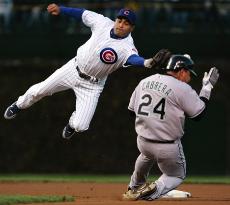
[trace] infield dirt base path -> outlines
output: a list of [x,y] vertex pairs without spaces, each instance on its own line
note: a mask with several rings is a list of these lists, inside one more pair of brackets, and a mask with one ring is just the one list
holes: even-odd
[[3,183],[0,183],[0,195],[7,194],[12,195],[16,194],[33,195],[70,195],[75,197],[75,202],[51,203],[43,203],[42,205],[85,205],[129,205],[133,204],[135,205],[139,204],[144,205],[150,204],[159,205],[180,205],[184,204],[189,205],[230,205],[230,185],[197,184],[184,184],[177,188],[180,190],[187,191],[192,194],[192,198],[186,199],[159,199],[151,202],[147,201],[121,201],[121,194],[125,192],[127,185],[119,183],[52,183],[18,183],[7,182]]

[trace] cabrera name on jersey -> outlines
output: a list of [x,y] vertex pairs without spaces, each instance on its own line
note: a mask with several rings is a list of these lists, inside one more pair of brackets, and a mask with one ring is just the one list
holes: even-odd
[[169,86],[168,85],[161,82],[155,81],[146,81],[148,82],[144,82],[142,85],[142,90],[154,90],[159,92],[167,96],[171,93],[172,89],[167,87]]
[[164,141],[171,140],[175,140],[179,139],[184,135],[184,129],[185,114],[192,118],[196,116],[202,112],[205,107],[204,103],[199,97],[195,91],[187,84],[178,80],[172,76],[166,75],[156,74],[142,80],[136,88],[133,93],[131,97],[129,105],[129,109],[135,112],[136,116],[135,128],[137,133],[145,138]]

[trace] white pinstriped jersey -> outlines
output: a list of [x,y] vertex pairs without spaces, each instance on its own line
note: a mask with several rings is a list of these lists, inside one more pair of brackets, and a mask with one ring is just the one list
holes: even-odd
[[91,28],[92,34],[89,40],[84,44],[78,48],[76,57],[77,63],[81,71],[91,76],[101,79],[107,76],[111,73],[125,64],[129,56],[134,54],[138,54],[133,42],[133,40],[130,33],[126,38],[120,39],[115,39],[110,37],[110,32],[114,25],[114,21],[100,14],[91,11],[85,10],[82,16],[82,20],[85,25]]
[[179,139],[183,136],[184,132],[184,128],[185,114],[189,117],[193,118],[198,115],[203,111],[205,107],[205,103],[201,100],[195,91],[188,84],[178,80],[172,76],[156,74],[142,80],[136,88],[131,97],[128,109],[134,111],[136,115],[136,119],[135,126],[137,134],[149,139],[159,140],[163,141],[170,140],[175,140]]
[[[130,34],[126,37],[122,39],[115,39],[110,36],[110,32],[114,26],[114,22],[108,18],[94,12],[84,10],[84,11],[81,17],[84,24],[91,28],[92,34],[89,40],[83,45],[78,48],[77,55],[56,71],[45,80],[32,86],[21,96],[17,99],[17,106],[22,109],[26,109],[44,97],[62,91],[69,89],[73,90],[76,96],[75,110],[72,114],[69,121],[69,126],[77,132],[81,132],[87,130],[94,115],[100,94],[103,90],[107,75],[124,65],[129,57],[130,56],[138,53],[133,43],[133,40]],[[79,67],[80,71],[90,76],[98,78],[98,81],[94,82],[91,81],[82,77],[81,73],[76,68],[77,65]],[[66,14],[70,15],[67,9]],[[80,16],[80,13],[76,14]]]

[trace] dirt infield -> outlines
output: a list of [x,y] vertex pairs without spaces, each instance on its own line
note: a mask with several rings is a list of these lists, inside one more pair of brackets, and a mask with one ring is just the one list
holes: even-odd
[[[0,194],[10,194],[43,195],[71,195],[75,197],[75,202],[56,203],[54,204],[61,205],[116,205],[139,204],[143,205],[147,204],[154,203],[154,205],[183,205],[181,204],[192,205],[230,205],[230,185],[196,184],[184,184],[177,188],[180,190],[183,190],[192,193],[192,198],[186,199],[160,199],[153,202],[141,201],[129,202],[121,200],[121,194],[126,191],[126,184],[116,183],[50,183],[17,183],[8,182],[6,183],[0,183]],[[44,205],[51,205],[51,203],[43,204]]]

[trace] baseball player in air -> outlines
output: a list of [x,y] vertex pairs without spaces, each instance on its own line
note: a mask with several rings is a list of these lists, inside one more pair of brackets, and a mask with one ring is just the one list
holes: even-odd
[[74,18],[78,21],[82,21],[86,26],[90,27],[92,34],[88,41],[78,48],[76,56],[69,61],[45,80],[32,86],[11,105],[5,110],[4,117],[7,119],[12,119],[21,111],[28,108],[38,101],[45,97],[64,90],[71,89],[75,92],[76,100],[75,110],[72,114],[68,123],[63,130],[62,136],[66,139],[69,139],[76,133],[82,132],[88,129],[97,105],[99,97],[104,87],[108,75],[114,71],[121,67],[134,66],[142,66],[148,68],[156,67],[165,62],[165,60],[169,58],[170,54],[169,50],[164,49],[158,52],[153,58],[145,59],[143,57],[139,56],[134,44],[131,34],[135,27],[136,17],[134,12],[128,9],[121,9],[114,21],[100,14],[81,8],[70,8],[51,4],[46,8],[51,15],[66,15]]
[[[131,97],[128,109],[136,116],[135,127],[137,134],[137,145],[140,152],[135,164],[135,168],[131,178],[127,192],[122,195],[124,200],[154,200],[165,195],[180,185],[186,177],[186,162],[181,141],[181,139],[184,134],[184,129],[185,115],[197,121],[201,119],[204,115],[209,101],[212,89],[218,80],[219,76],[218,70],[214,67],[207,73],[205,72],[202,82],[202,87],[199,96],[188,83],[190,82],[192,76],[196,76],[194,69],[194,63],[190,56],[186,54],[184,55],[172,55],[169,60],[166,67],[163,67],[163,74],[158,74],[152,75],[142,80],[135,89]],[[156,163],[162,174],[155,182],[148,183],[147,178],[154,163]]]

